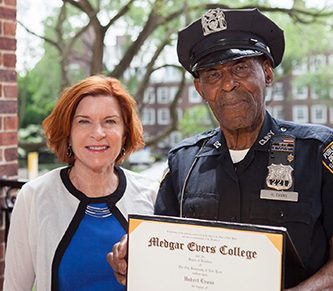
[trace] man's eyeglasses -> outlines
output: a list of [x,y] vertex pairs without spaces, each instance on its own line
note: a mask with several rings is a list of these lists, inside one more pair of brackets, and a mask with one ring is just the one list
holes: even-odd
[[222,65],[207,69],[199,71],[199,78],[201,82],[209,84],[214,84],[222,79],[225,75],[227,73],[231,74],[233,78],[238,79],[245,78],[249,76],[253,71],[253,63],[248,60],[247,60],[235,63],[230,66]]

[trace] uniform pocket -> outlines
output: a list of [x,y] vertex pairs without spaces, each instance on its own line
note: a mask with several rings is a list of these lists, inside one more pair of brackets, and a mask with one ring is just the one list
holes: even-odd
[[270,224],[276,225],[282,223],[282,224],[289,223],[301,223],[309,225],[312,221],[311,212],[311,203],[307,202],[289,202],[279,201],[261,200],[252,203],[250,213],[250,218],[252,223],[261,223]]
[[183,206],[183,212],[185,217],[201,219],[213,220],[217,220],[218,216],[218,204],[219,206],[218,196],[214,193],[185,193],[185,196]]

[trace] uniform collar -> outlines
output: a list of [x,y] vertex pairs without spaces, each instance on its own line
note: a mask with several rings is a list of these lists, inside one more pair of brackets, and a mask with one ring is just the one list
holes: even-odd
[[[270,142],[271,138],[275,135],[280,134],[287,134],[288,130],[287,126],[282,126],[278,124],[274,118],[266,111],[264,121],[261,129],[257,139],[252,147],[256,150],[265,151],[269,150]],[[212,135],[207,138],[201,151],[196,155],[199,157],[204,156],[208,156],[219,155],[225,152],[228,148],[223,133],[220,128],[215,129],[216,134]]]
[[[252,147],[256,150],[265,151],[269,150],[270,141],[273,136],[279,134],[287,134],[288,129],[284,126],[279,126],[275,120],[266,110],[264,121],[262,127],[260,131],[257,139]],[[198,155],[198,157],[203,156],[219,155],[229,149],[228,148],[223,133],[220,128],[215,129],[216,133],[212,136],[208,137],[204,146]]]
[[264,122],[257,139],[253,146],[255,150],[257,150],[266,151],[269,147],[271,138],[276,135],[287,135],[288,133],[288,128],[284,125],[279,125],[273,117],[266,110]]
[[215,131],[217,133],[213,135],[206,139],[200,151],[197,155],[197,157],[210,156],[219,155],[224,152],[227,148],[224,136],[220,128],[216,128]]

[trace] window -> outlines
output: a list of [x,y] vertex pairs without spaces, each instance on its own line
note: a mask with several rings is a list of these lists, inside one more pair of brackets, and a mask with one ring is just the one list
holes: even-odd
[[301,85],[297,85],[293,87],[293,95],[294,99],[299,100],[303,100],[307,99],[308,95],[308,90],[307,86]]
[[272,100],[273,88],[271,87],[266,87],[265,94],[265,98],[266,102],[270,101]]
[[142,114],[141,119],[143,125],[154,125],[155,123],[155,110],[151,108],[145,108],[142,110]]
[[266,110],[275,118],[282,119],[284,119],[284,114],[283,107],[281,106],[266,106]]
[[177,93],[178,87],[173,87],[175,86],[169,88],[169,102],[172,102],[174,99]]
[[181,121],[183,117],[183,110],[180,108],[178,108],[176,109],[178,121]]
[[157,90],[157,95],[158,103],[161,104],[167,104],[169,101],[169,92],[168,87],[159,87]]
[[283,84],[284,83],[278,82],[274,84],[273,89],[272,96],[273,100],[279,101],[283,100],[284,93],[283,92]]
[[311,87],[311,99],[326,98],[328,93],[326,88],[317,88]]
[[292,65],[293,67],[293,74],[296,75],[301,75],[307,72],[307,65],[305,60],[302,60],[298,61],[294,61]]
[[176,131],[175,131],[171,133],[170,136],[169,143],[170,141],[170,146],[173,147],[179,143],[182,140],[182,136],[180,132]]
[[202,98],[196,90],[194,86],[189,86],[188,91],[189,99],[189,103],[200,103],[202,102]]
[[279,119],[284,119],[284,111],[282,106],[274,106],[272,109],[272,116]]
[[330,100],[331,99],[333,99],[333,82],[331,81],[329,85],[328,92]]
[[165,108],[161,109],[158,109],[158,124],[161,125],[168,125],[170,121],[170,114],[169,109]]
[[293,121],[301,123],[307,123],[309,118],[308,117],[308,107],[304,105],[300,105],[298,106],[294,106],[292,112],[293,110]]
[[327,109],[326,105],[313,105],[311,108],[311,122],[314,123],[321,124],[325,124],[327,121]]
[[316,89],[312,87],[311,88],[310,90],[311,94],[311,99],[318,99],[319,95],[318,97],[318,93]]
[[310,71],[314,72],[315,71],[316,71],[321,67],[326,64],[326,56],[324,55],[314,55],[309,58]]
[[144,103],[147,104],[154,104],[155,102],[155,91],[153,87],[148,87],[144,94]]
[[330,54],[328,57],[328,59],[329,65],[333,66],[333,54]]

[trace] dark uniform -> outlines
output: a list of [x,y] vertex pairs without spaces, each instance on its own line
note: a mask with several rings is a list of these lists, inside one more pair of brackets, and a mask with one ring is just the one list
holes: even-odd
[[[286,227],[303,261],[305,268],[286,265],[286,287],[294,286],[313,274],[328,260],[328,242],[333,233],[333,131],[327,127],[306,125],[297,125],[293,123],[274,119],[267,112],[264,124],[256,142],[241,162],[233,164],[222,132],[218,129],[203,133],[183,141],[180,145],[171,150],[168,158],[169,170],[162,181],[155,206],[155,214],[178,216],[193,218],[282,226]],[[262,198],[261,190],[267,188],[266,181],[270,156],[274,151],[272,139],[280,136],[295,137],[295,143],[292,181],[294,185],[293,192],[298,193],[297,201],[287,201],[282,198],[274,199]],[[282,193],[287,191],[278,190]]]
[[[219,129],[200,134],[186,140],[170,151],[168,159],[169,169],[162,180],[155,207],[155,214],[214,220],[281,226],[286,227],[304,264],[295,264],[287,259],[285,277],[285,287],[291,287],[296,285],[318,271],[328,261],[329,241],[333,234],[333,131],[325,126],[300,125],[274,119],[266,112],[264,121],[257,139],[251,147],[243,160],[234,164],[231,158],[223,132]],[[256,9],[224,10],[217,8],[208,11],[198,20],[179,32],[177,49],[179,60],[183,67],[196,78],[200,77],[200,70],[206,70],[217,65],[248,57],[266,57],[274,68],[282,61],[285,46],[283,32],[276,24]]]

